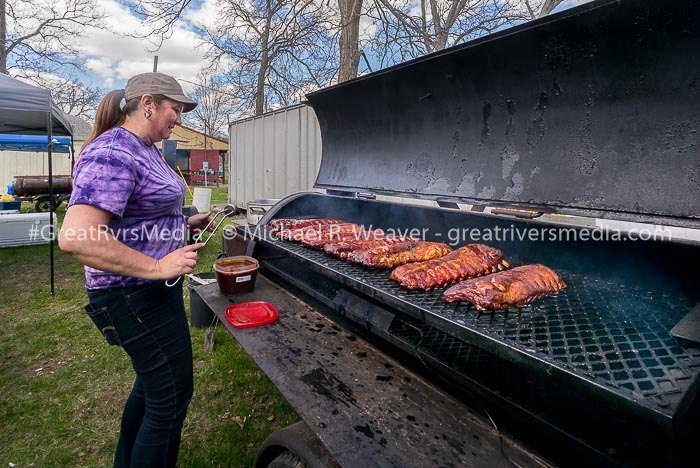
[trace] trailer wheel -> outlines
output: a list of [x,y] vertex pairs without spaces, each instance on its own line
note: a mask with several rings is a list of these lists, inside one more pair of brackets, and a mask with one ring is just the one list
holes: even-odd
[[301,459],[298,455],[288,450],[285,450],[270,462],[267,466],[270,468],[306,468],[307,466]]
[[305,422],[301,421],[274,432],[268,436],[259,448],[255,463],[255,468],[264,468],[268,467],[279,468],[340,468],[339,464],[329,452],[319,438],[309,427]]
[[[42,196],[37,198],[35,205],[35,212],[49,212],[51,207],[50,204],[50,198],[47,196]],[[61,204],[63,200],[55,200],[54,204],[54,208],[58,208]]]

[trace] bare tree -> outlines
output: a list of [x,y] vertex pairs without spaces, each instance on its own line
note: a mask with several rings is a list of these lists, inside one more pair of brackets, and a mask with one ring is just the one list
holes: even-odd
[[0,0],[0,72],[7,74],[7,33],[6,10],[6,0]]
[[191,126],[200,130],[206,134],[216,136],[220,138],[226,138],[227,131],[228,117],[235,105],[236,99],[227,89],[220,76],[215,70],[203,70],[199,75],[190,96],[198,102],[197,107],[190,113],[185,114],[186,123]]
[[53,73],[66,67],[80,68],[81,61],[76,39],[84,36],[86,28],[102,27],[104,16],[92,0],[63,0],[59,2],[52,0],[15,0],[8,2],[0,0],[0,72],[17,76],[34,79],[41,73]]
[[370,11],[379,24],[376,36],[372,39],[372,48],[382,67],[437,51],[495,31],[508,25],[533,19],[538,16],[535,11],[540,10],[540,15],[547,14],[563,0],[377,0],[373,0],[375,8]]
[[47,89],[51,89],[53,100],[62,110],[68,114],[81,117],[89,121],[93,120],[98,105],[106,90],[97,87],[83,85],[78,79],[72,77],[67,79],[59,77],[41,77],[39,85]]
[[[429,53],[491,32],[507,25],[547,15],[563,0],[371,0],[368,5],[362,0],[337,0],[337,11],[330,8],[331,0],[220,0],[218,20],[213,27],[204,27],[204,36],[212,59],[228,63],[230,70],[227,74],[229,84],[237,89],[239,111],[260,114],[275,105],[286,105],[301,98],[301,93],[329,83],[335,75],[331,71],[337,70],[337,78],[340,82],[357,77],[359,61],[363,53],[360,47],[360,20],[367,16],[379,26],[369,45],[380,67],[386,66]],[[134,0],[133,5],[149,26],[148,35],[167,37],[192,0]],[[328,18],[337,14],[334,27],[328,26]],[[331,44],[328,38],[336,36],[338,44]]]
[[175,24],[192,2],[192,0],[133,0],[132,3],[136,14],[143,18],[147,26],[147,32],[142,37],[157,37],[161,40],[157,48],[162,45],[162,41],[172,35],[173,28]]
[[240,98],[238,109],[243,113],[253,112],[258,115],[278,105],[285,106],[301,100],[305,92],[322,86],[328,83],[337,69],[337,46],[332,39],[331,23],[328,10],[323,4],[313,0],[253,0],[246,2],[235,0],[223,0],[220,19],[213,28],[205,28],[205,42],[210,46],[209,55],[215,61],[228,63],[226,77]]
[[[339,35],[339,62],[338,81],[344,81],[356,77],[359,61],[361,54],[358,47],[359,39],[359,26],[362,13],[363,0],[337,0],[340,16],[337,28]],[[158,36],[161,41],[172,33],[173,26],[181,17],[190,4],[192,0],[136,0],[134,3],[137,13],[144,18],[148,27],[145,36]],[[320,1],[315,2],[319,8],[330,8],[330,0]],[[276,3],[296,3],[294,2],[272,2]],[[245,5],[241,5],[241,9],[245,9]],[[275,5],[270,8],[274,11]],[[236,2],[242,4],[247,2]],[[230,7],[226,9],[230,11]]]

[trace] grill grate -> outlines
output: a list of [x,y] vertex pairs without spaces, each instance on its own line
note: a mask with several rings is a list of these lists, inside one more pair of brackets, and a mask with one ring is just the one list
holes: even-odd
[[389,334],[402,340],[421,352],[429,354],[440,362],[451,368],[463,372],[466,376],[487,368],[488,372],[511,371],[513,367],[506,365],[504,361],[478,347],[467,344],[425,323],[409,318],[404,317],[393,322],[389,330]]
[[[631,285],[600,280],[565,271],[557,271],[568,285],[566,290],[540,300],[526,307],[507,311],[479,312],[469,303],[448,303],[442,300],[442,290],[426,292],[405,290],[389,279],[389,272],[364,268],[290,242],[275,241],[267,243],[315,267],[334,274],[341,280],[382,301],[388,301],[419,318],[423,317],[438,327],[454,333],[461,330],[473,332],[459,338],[471,344],[489,345],[488,350],[500,354],[515,351],[587,382],[601,384],[611,392],[672,418],[681,403],[692,396],[700,369],[700,348],[683,347],[668,331],[685,315],[692,305],[670,294],[648,291]],[[447,364],[457,359],[479,359],[478,350],[440,335],[436,339],[449,340],[442,345],[429,347]]]

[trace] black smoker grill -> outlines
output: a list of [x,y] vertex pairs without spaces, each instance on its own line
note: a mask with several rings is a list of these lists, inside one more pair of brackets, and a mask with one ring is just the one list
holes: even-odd
[[[442,291],[410,292],[389,281],[389,272],[366,269],[295,244],[271,239],[263,229],[256,232],[247,252],[260,260],[263,270],[355,322],[431,369],[456,395],[477,395],[495,421],[557,463],[680,463],[692,450],[692,436],[698,425],[697,392],[700,369],[700,348],[670,335],[670,329],[700,303],[697,272],[700,258],[699,246],[669,238],[642,241],[630,233],[565,226],[566,215],[696,229],[700,226],[698,205],[700,133],[700,3],[692,1],[618,0],[595,2],[309,95],[322,130],[323,158],[316,185],[328,194],[303,193],[288,197],[265,215],[260,226],[275,218],[333,217],[375,228],[422,230],[427,240],[451,242],[456,229],[493,238],[461,236],[458,245],[478,240],[503,250],[510,264],[543,263],[559,272],[569,288],[521,309],[480,313],[467,303],[449,304],[440,299]],[[438,201],[441,208],[408,205],[372,199],[379,194]],[[496,216],[461,209],[461,204],[500,207]]]

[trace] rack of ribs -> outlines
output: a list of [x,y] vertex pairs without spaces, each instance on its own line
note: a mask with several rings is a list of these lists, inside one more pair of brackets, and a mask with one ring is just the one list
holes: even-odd
[[322,224],[314,225],[298,228],[279,231],[276,235],[283,240],[300,242],[305,238],[312,238],[321,236],[323,232],[331,230],[337,231],[339,226],[348,226],[346,225],[357,226],[353,224],[342,222],[335,224]]
[[462,301],[470,301],[479,311],[488,310],[505,309],[524,306],[535,300],[566,288],[566,284],[552,269],[540,264],[531,264],[481,277],[463,281],[449,288],[444,292],[443,297],[447,302]]
[[279,237],[283,237],[279,234],[286,231],[293,231],[310,227],[316,227],[324,225],[345,224],[346,222],[342,220],[336,219],[321,218],[305,219],[282,218],[280,219],[274,219],[267,223],[266,227]]
[[487,274],[507,267],[508,263],[502,260],[503,255],[501,251],[489,246],[481,244],[468,244],[442,257],[424,262],[407,264],[394,269],[391,274],[390,278],[408,289],[419,289],[428,290],[445,286],[454,282]]
[[342,259],[347,259],[352,252],[359,250],[367,250],[379,247],[405,243],[413,241],[415,242],[415,239],[406,237],[392,236],[386,236],[385,238],[364,240],[365,239],[353,239],[344,241],[332,242],[325,244],[323,249],[327,254],[338,257]]
[[350,253],[347,258],[352,262],[358,263],[371,268],[381,268],[386,269],[412,262],[420,262],[441,257],[453,251],[447,244],[434,242],[416,241],[411,241],[403,243],[372,248],[368,250],[357,250]]
[[379,229],[371,230],[366,230],[361,226],[353,224],[345,224],[341,225],[330,225],[327,229],[323,229],[316,231],[306,231],[301,239],[302,245],[316,249],[323,249],[326,244],[334,242],[350,241],[355,239],[364,240],[368,240],[382,238],[386,236],[383,230]]

